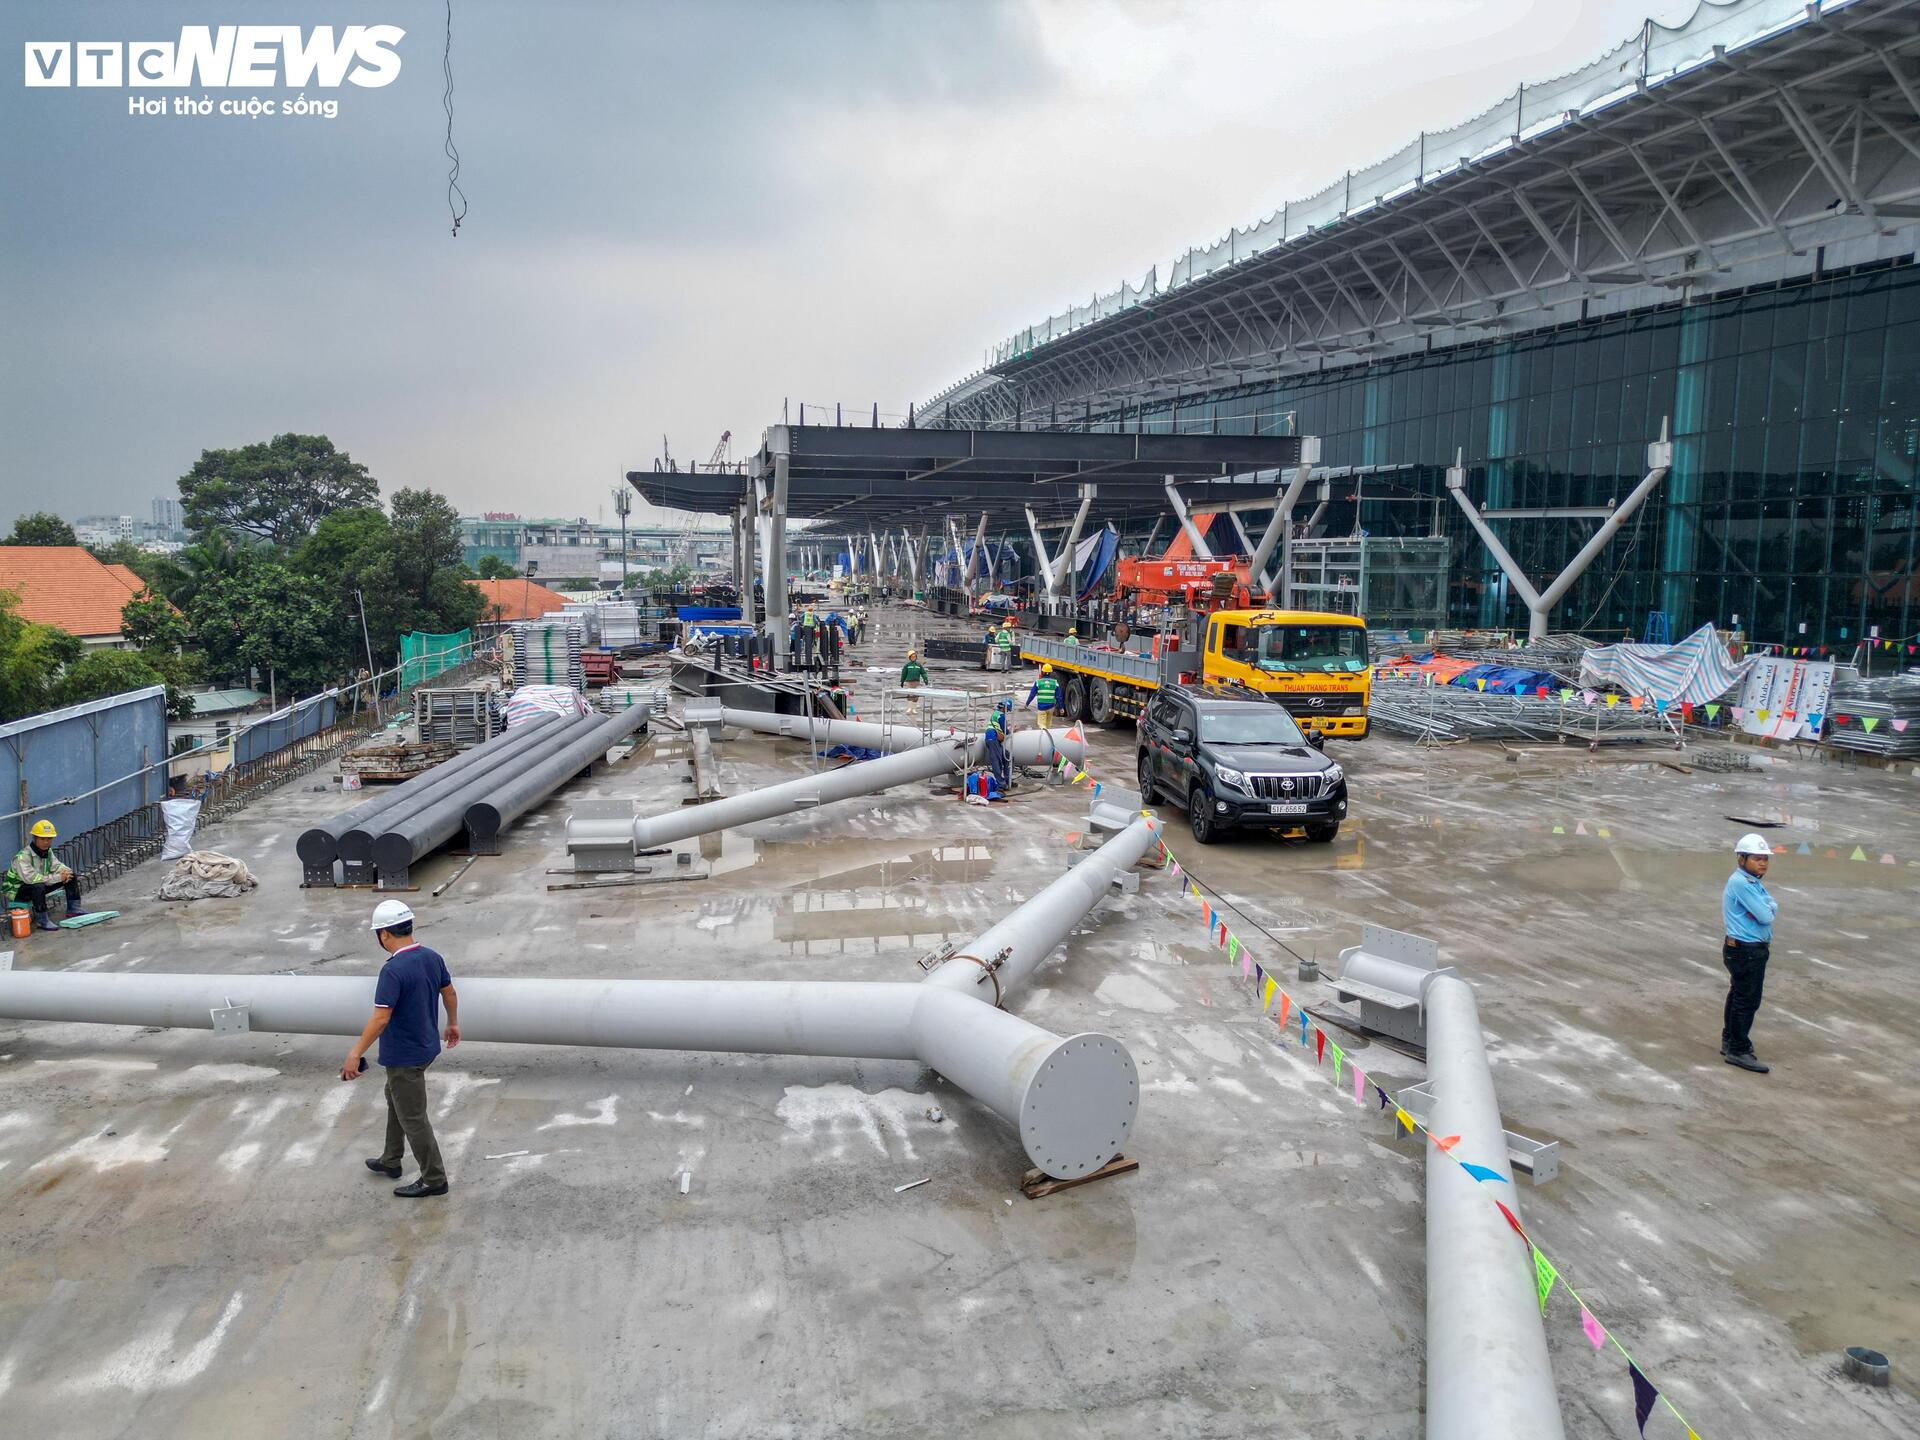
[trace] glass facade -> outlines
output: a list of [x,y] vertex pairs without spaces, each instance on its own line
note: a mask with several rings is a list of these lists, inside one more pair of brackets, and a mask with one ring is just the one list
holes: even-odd
[[[1876,626],[1882,639],[1920,632],[1920,580],[1916,580],[1915,467],[1920,448],[1920,269],[1908,261],[1573,324],[1503,340],[1337,369],[1257,389],[1179,398],[1109,428],[1295,432],[1322,437],[1325,465],[1415,463],[1417,470],[1336,483],[1325,534],[1445,534],[1450,542],[1449,623],[1526,629],[1526,611],[1444,490],[1444,468],[1463,452],[1470,495],[1481,508],[1603,506],[1624,498],[1644,474],[1645,447],[1671,418],[1673,470],[1555,610],[1552,627],[1611,637],[1643,635],[1653,611],[1665,613],[1675,639],[1706,621],[1745,631],[1755,641],[1849,649]],[[1531,580],[1543,589],[1595,530],[1594,519],[1499,520],[1495,528]]]

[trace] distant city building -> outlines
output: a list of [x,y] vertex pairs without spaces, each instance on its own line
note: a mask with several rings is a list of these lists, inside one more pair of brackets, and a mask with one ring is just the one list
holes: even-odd
[[90,515],[79,517],[74,523],[75,534],[81,544],[87,546],[110,546],[121,541],[133,542],[136,537],[136,523],[132,515]]
[[178,499],[169,497],[157,497],[152,500],[152,523],[155,528],[169,536],[182,527],[181,505]]
[[[621,527],[585,520],[531,519],[499,511],[461,518],[463,560],[474,569],[487,554],[522,571],[532,561],[541,579],[601,579],[610,563],[616,578],[621,557]],[[731,563],[732,540],[726,529],[699,530],[629,525],[626,532],[628,566],[633,570],[668,569],[683,562],[691,569],[722,568]]]

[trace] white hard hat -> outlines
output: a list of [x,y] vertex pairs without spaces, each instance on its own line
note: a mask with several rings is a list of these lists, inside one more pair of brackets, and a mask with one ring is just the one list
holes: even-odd
[[412,922],[415,914],[405,902],[390,899],[379,902],[373,911],[369,928],[375,931],[387,929],[400,924]]
[[1758,856],[1767,857],[1772,854],[1772,848],[1760,834],[1751,832],[1739,838],[1734,848],[1737,856]]

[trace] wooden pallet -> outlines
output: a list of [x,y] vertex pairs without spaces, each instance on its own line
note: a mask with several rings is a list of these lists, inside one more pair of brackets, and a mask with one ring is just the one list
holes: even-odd
[[1137,1170],[1140,1162],[1120,1154],[1100,1168],[1081,1177],[1070,1179],[1057,1179],[1036,1168],[1025,1172],[1020,1185],[1023,1194],[1030,1199],[1044,1198],[1056,1193],[1107,1178]]

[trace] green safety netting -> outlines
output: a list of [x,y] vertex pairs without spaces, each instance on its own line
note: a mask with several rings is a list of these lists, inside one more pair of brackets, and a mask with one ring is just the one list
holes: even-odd
[[425,682],[465,662],[472,654],[471,630],[463,630],[447,634],[432,634],[416,632],[401,637],[401,688],[408,688]]

